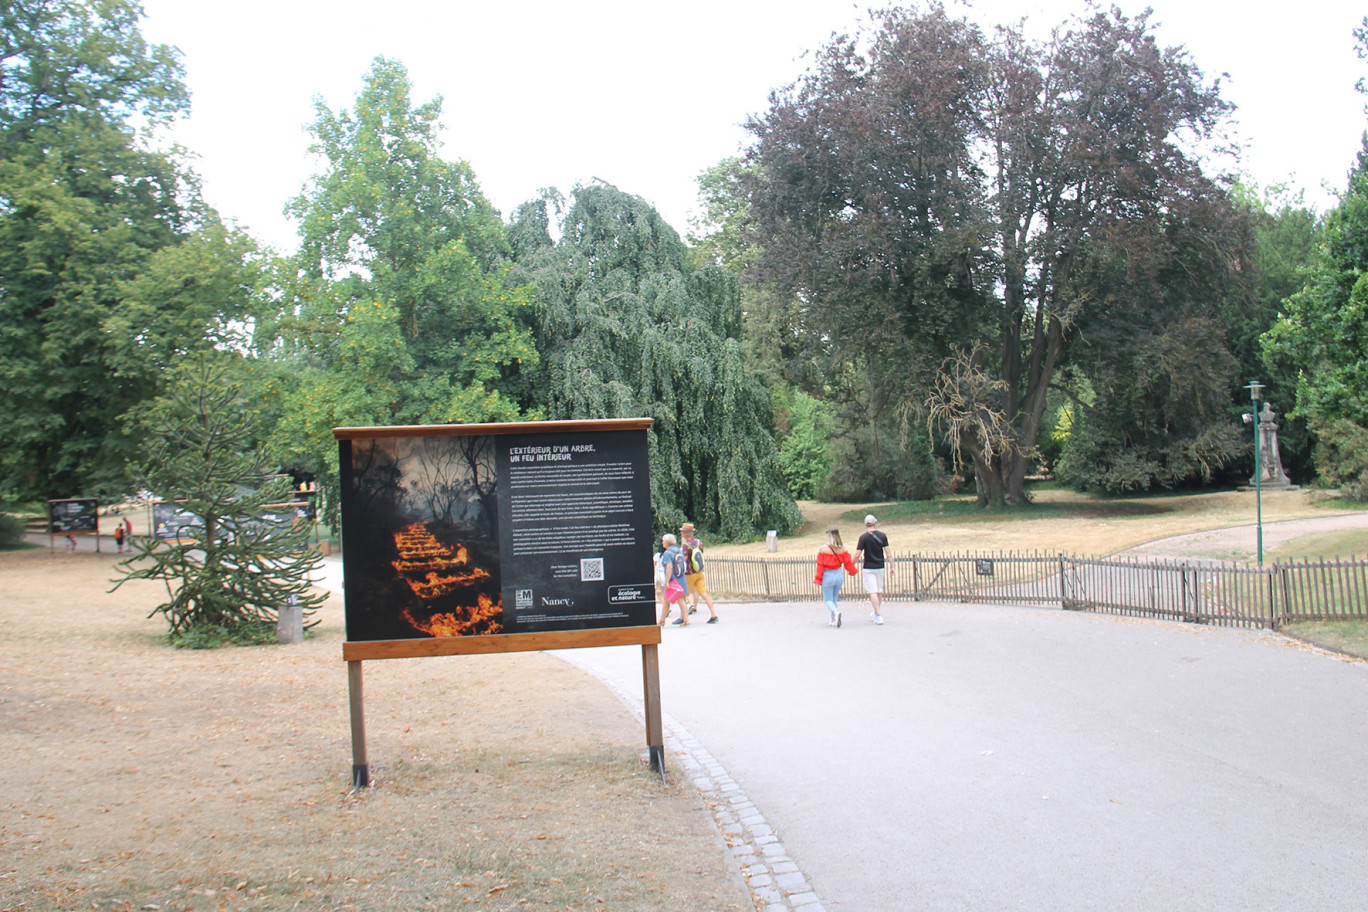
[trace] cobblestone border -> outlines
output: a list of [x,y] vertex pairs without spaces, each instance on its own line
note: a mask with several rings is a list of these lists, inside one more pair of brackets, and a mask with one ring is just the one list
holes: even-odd
[[[667,775],[685,775],[699,793],[746,884],[758,912],[826,912],[819,897],[762,814],[740,786],[702,744],[667,714],[661,713],[667,756],[674,758],[676,770],[667,769]],[[644,709],[639,696],[631,694],[602,668],[581,656],[555,651],[550,653],[594,676],[610,690],[636,718],[644,723]]]

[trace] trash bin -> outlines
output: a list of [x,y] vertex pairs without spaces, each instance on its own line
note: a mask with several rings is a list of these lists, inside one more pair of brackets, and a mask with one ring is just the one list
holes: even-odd
[[768,530],[766,538],[766,547],[768,552],[777,552],[777,530]]
[[277,631],[278,642],[282,644],[297,644],[303,642],[302,609],[295,595],[289,595],[286,605],[281,607],[278,614]]

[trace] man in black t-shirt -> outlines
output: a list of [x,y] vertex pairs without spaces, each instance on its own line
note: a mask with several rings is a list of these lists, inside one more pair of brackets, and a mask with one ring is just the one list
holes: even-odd
[[886,535],[876,529],[877,519],[872,514],[865,517],[866,530],[859,538],[855,555],[855,561],[862,561],[862,579],[872,606],[871,621],[877,625],[882,625],[884,620],[880,610],[886,569],[886,556],[885,551],[889,543]]

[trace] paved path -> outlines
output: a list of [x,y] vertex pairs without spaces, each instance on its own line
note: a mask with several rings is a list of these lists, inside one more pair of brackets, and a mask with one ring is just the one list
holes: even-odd
[[[661,657],[664,711],[716,760],[712,775],[735,781],[793,863],[795,889],[825,910],[1089,910],[1232,909],[1247,910],[1359,910],[1368,886],[1368,663],[1341,661],[1271,634],[1015,607],[908,603],[889,606],[886,626],[871,626],[859,602],[851,601],[842,630],[832,630],[818,604],[724,605],[719,625],[667,629]],[[630,648],[567,652],[567,656],[639,700],[639,654]]]

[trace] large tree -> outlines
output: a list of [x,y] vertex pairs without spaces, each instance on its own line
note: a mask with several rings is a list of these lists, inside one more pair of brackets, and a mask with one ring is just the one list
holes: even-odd
[[[1285,299],[1277,322],[1262,339],[1264,359],[1271,373],[1297,376],[1295,418],[1305,420],[1318,439],[1314,458],[1323,480],[1341,485],[1356,497],[1368,499],[1368,331],[1368,136],[1365,132],[1347,187],[1336,208],[1325,219],[1322,238],[1305,273],[1304,287]],[[1368,16],[1354,32],[1358,59],[1368,59]],[[1368,96],[1368,84],[1361,78],[1355,88]]]
[[529,291],[507,282],[505,258],[509,252],[500,215],[484,197],[468,164],[440,156],[441,98],[415,105],[409,78],[402,64],[377,57],[352,110],[333,111],[318,101],[312,150],[324,160],[324,169],[289,207],[300,223],[300,253],[282,266],[280,311],[258,333],[258,343],[283,369],[267,385],[282,408],[275,443],[286,460],[335,482],[337,466],[331,428],[340,425],[455,423],[518,418],[530,394],[521,368],[538,360],[530,329]]
[[[1287,299],[1302,290],[1322,240],[1324,217],[1305,204],[1301,194],[1278,184],[1263,190],[1243,183],[1235,189],[1237,202],[1246,210],[1252,226],[1252,250],[1242,266],[1251,279],[1244,294],[1231,296],[1223,302],[1221,319],[1225,326],[1229,350],[1239,363],[1238,376],[1242,384],[1255,379],[1263,381],[1267,398],[1279,415],[1279,445],[1283,466],[1293,480],[1304,482],[1316,477],[1312,456],[1314,440],[1304,416],[1291,417],[1300,366],[1287,359],[1264,360],[1262,336],[1278,322]],[[1253,448],[1234,470],[1245,479],[1253,474]],[[1247,398],[1242,393],[1241,409],[1247,411]]]
[[1368,246],[1368,133],[1365,136],[1358,160],[1338,207],[1326,217],[1323,241],[1306,276],[1306,286],[1283,302],[1283,314],[1264,338],[1264,353],[1271,370],[1291,368],[1297,370],[1296,415],[1305,418],[1321,440],[1315,461],[1325,479],[1347,486],[1356,496],[1368,496],[1368,380]]
[[172,154],[152,150],[148,135],[189,108],[176,51],[146,42],[139,31],[140,8],[130,0],[39,0],[6,4],[0,12],[0,326],[0,380],[6,391],[0,399],[0,488],[31,496],[69,496],[121,490],[123,467],[137,445],[120,419],[128,408],[155,392],[147,371],[131,368],[125,356],[143,328],[118,317],[124,286],[145,272],[154,253],[177,242],[209,216],[197,202],[193,179]]
[[740,343],[740,289],[734,274],[716,265],[692,270],[678,234],[642,199],[604,185],[577,188],[555,245],[545,231],[549,197],[522,206],[515,215],[512,233],[520,238],[542,237],[542,246],[524,245],[517,264],[536,284],[541,371],[537,383],[548,418],[575,419],[646,416],[656,419],[651,433],[652,505],[658,525],[668,531],[687,520],[726,539],[747,539],[770,529],[788,532],[801,519],[778,471],[768,393],[751,366]]
[[[1216,138],[1229,107],[1181,49],[1160,48],[1144,15],[1130,20],[1115,10],[1072,21],[1045,43],[1030,42],[1016,26],[989,35],[934,6],[884,12],[869,40],[839,39],[825,48],[806,77],[772,96],[769,110],[748,124],[755,138],[745,175],[753,239],[761,248],[752,273],[786,300],[796,301],[799,334],[831,353],[835,365],[897,364],[911,401],[924,399],[939,365],[961,351],[994,383],[974,385],[988,400],[967,405],[997,411],[1000,440],[969,433],[955,441],[974,467],[982,503],[1020,502],[1052,387],[1063,364],[1104,365],[1135,360],[1167,335],[1187,338],[1234,274],[1242,231],[1224,190],[1203,174],[1195,150]],[[1220,464],[1233,456],[1225,436],[1195,442],[1206,464]],[[954,401],[931,396],[931,414],[953,418]],[[1215,391],[1227,391],[1232,378],[1218,377]],[[951,421],[961,434],[975,422]]]

